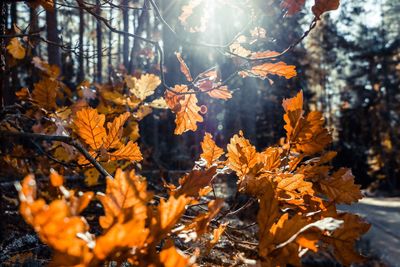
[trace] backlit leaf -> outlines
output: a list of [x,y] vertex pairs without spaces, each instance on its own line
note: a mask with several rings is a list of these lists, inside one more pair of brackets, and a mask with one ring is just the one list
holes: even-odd
[[212,138],[212,135],[209,133],[205,133],[204,138],[202,143],[201,141],[201,146],[203,153],[199,156],[206,161],[206,167],[209,167],[215,163],[224,153],[224,152],[221,148],[217,146]]
[[99,150],[102,146],[107,135],[104,126],[105,118],[105,114],[98,114],[97,109],[88,108],[84,108],[76,113],[76,116],[74,120],[74,129],[79,135],[91,148],[95,150]]
[[47,110],[54,110],[56,107],[56,101],[57,91],[59,87],[59,82],[56,80],[49,78],[45,78],[34,84],[34,89],[32,93],[32,97],[34,101],[36,101],[39,106]]
[[114,152],[110,153],[110,156],[111,160],[124,160],[137,161],[141,161],[143,158],[138,145],[135,143],[131,141],[129,141],[126,145],[122,145],[119,149]]

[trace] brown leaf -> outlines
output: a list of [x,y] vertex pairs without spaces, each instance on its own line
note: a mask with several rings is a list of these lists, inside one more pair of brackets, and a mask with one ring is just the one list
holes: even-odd
[[357,263],[362,262],[365,258],[360,255],[355,250],[355,244],[358,239],[364,234],[368,231],[371,225],[365,222],[358,216],[353,214],[347,213],[343,213],[338,216],[338,218],[344,221],[342,227],[334,231],[332,235],[323,237],[323,241],[327,243],[332,245],[334,249],[334,253],[338,260],[345,266],[349,266],[353,263]]
[[245,70],[240,72],[239,74],[243,77],[251,76],[258,77],[263,79],[267,78],[268,75],[276,75],[284,77],[288,79],[295,77],[297,73],[295,69],[296,67],[293,65],[288,65],[281,61],[280,62],[272,63],[264,63],[260,65],[253,66],[250,70]]
[[223,149],[217,146],[212,138],[212,135],[209,133],[205,133],[203,141],[201,143],[201,147],[203,152],[200,156],[202,159],[206,161],[206,167],[208,167],[208,168],[219,160],[219,159],[224,153]]
[[[203,122],[203,117],[199,114],[200,108],[197,104],[198,101],[196,96],[191,89],[189,91],[186,85],[176,85],[173,91],[175,92],[166,91],[165,99],[168,105],[173,112],[176,113],[176,120],[175,118],[176,127],[174,133],[180,135],[185,132],[190,130],[195,131],[197,130],[197,122]],[[175,93],[187,93],[180,95]]]
[[104,127],[105,118],[105,114],[98,114],[97,109],[88,108],[84,108],[79,111],[77,111],[76,116],[74,120],[74,129],[79,135],[91,148],[95,150],[99,150],[102,146],[106,137],[106,131]]
[[188,82],[192,82],[193,80],[189,69],[185,62],[181,56],[182,55],[178,52],[175,52],[175,54],[180,64],[180,69],[183,74],[184,74]]
[[358,202],[358,200],[362,198],[362,194],[360,190],[360,185],[356,185],[354,182],[354,177],[352,174],[350,169],[342,168],[336,172],[332,174],[332,176],[326,179],[320,179],[320,185],[323,193],[324,193],[332,200],[339,204],[350,204],[354,202]]
[[124,172],[120,169],[117,169],[114,179],[107,178],[107,182],[106,195],[97,193],[97,197],[102,204],[106,215],[100,217],[99,222],[103,229],[107,229],[117,222],[122,224],[136,217],[145,220],[147,216],[147,202],[152,198],[151,194],[147,193],[147,184],[145,181],[141,181],[134,171],[130,172]]
[[287,10],[287,14],[289,15],[293,15],[299,12],[304,5],[305,4],[305,0],[283,0],[281,3],[281,8]]
[[315,0],[315,3],[313,7],[312,6],[312,11],[317,18],[318,18],[324,13],[328,11],[330,11],[338,9],[340,4],[340,0]]
[[139,161],[143,160],[143,158],[138,145],[135,143],[131,141],[129,141],[126,145],[122,145],[118,150],[109,154],[111,160],[122,160]]
[[243,133],[241,130],[238,135],[234,135],[231,139],[227,147],[228,166],[233,170],[234,170],[239,177],[246,175],[250,170],[252,168],[258,163],[259,157],[258,153],[256,151],[255,147],[250,144],[249,140],[243,137]]
[[21,44],[18,38],[12,38],[10,42],[7,46],[7,50],[15,59],[19,59],[20,60],[24,58],[25,58],[26,53],[25,49]]
[[104,141],[104,145],[103,145],[105,149],[117,148],[121,146],[122,145],[120,141],[121,136],[122,134],[123,126],[127,120],[130,116],[130,112],[125,112],[119,116],[114,119],[112,123],[109,122],[107,123],[108,133]]
[[190,263],[190,259],[182,252],[175,247],[171,241],[172,245],[167,242],[167,244],[165,248],[161,251],[159,255],[160,261],[163,265],[161,266],[168,267],[187,267],[193,265],[191,264]]
[[47,110],[52,110],[56,109],[56,101],[57,91],[59,88],[59,82],[56,80],[49,78],[45,78],[34,84],[34,89],[32,93],[32,96],[33,100],[37,102],[39,106]]
[[176,191],[173,191],[173,194],[176,196],[184,195],[192,197],[199,197],[199,191],[205,187],[210,185],[212,180],[216,174],[216,166],[213,166],[205,171],[201,170],[193,170],[188,174],[187,174],[179,180],[180,186]]

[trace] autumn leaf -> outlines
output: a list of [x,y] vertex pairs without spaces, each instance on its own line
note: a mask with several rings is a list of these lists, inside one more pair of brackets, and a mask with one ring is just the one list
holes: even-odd
[[287,14],[289,15],[293,15],[299,12],[304,5],[305,4],[305,0],[283,0],[281,3],[281,8],[287,10]]
[[212,236],[213,238],[207,244],[207,249],[208,251],[212,249],[219,241],[225,231],[226,227],[228,226],[228,222],[224,223],[222,223],[217,227],[219,228],[214,229],[213,232]]
[[351,172],[351,170],[345,168],[341,168],[336,172],[332,174],[332,176],[325,179],[321,179],[319,182],[323,193],[324,193],[332,200],[339,204],[350,204],[357,201],[362,198],[362,194],[360,190],[360,185],[356,185],[354,182],[354,177]]
[[125,252],[131,248],[139,249],[144,246],[149,234],[149,229],[145,228],[145,221],[141,218],[139,219],[132,219],[124,223],[117,223],[110,228],[106,233],[96,239],[96,241],[94,249],[94,253],[98,259],[103,260],[108,258],[112,259],[114,254],[117,260],[119,253]]
[[107,123],[108,133],[104,141],[104,145],[103,145],[105,149],[117,148],[121,146],[121,142],[120,139],[122,134],[123,126],[127,120],[130,116],[130,112],[125,112],[119,116],[114,119],[112,123],[109,122]]
[[200,156],[206,163],[206,167],[208,167],[208,168],[216,162],[224,153],[223,149],[217,146],[212,138],[212,135],[209,133],[205,133],[203,141],[201,143],[201,147],[203,152]]
[[311,196],[314,195],[313,184],[304,180],[304,175],[300,174],[281,173],[283,174],[276,175],[273,179],[276,184],[277,193],[280,198],[284,200],[289,202],[294,200],[298,204],[302,203],[305,195],[307,194]]
[[340,4],[340,0],[315,0],[315,3],[313,7],[312,6],[312,11],[317,18],[318,18],[324,13],[328,11],[330,11],[338,9]]
[[263,79],[267,78],[268,75],[276,75],[284,77],[288,79],[295,77],[297,73],[295,69],[296,67],[293,65],[288,65],[285,63],[281,61],[282,62],[270,63],[264,63],[260,65],[253,66],[250,70],[245,70],[238,73],[243,77],[251,76],[258,77]]
[[94,150],[98,150],[102,147],[107,135],[104,126],[105,118],[105,114],[98,114],[97,110],[92,108],[84,108],[76,113],[76,116],[74,120],[74,129],[85,142]]
[[341,213],[337,218],[343,221],[343,225],[338,229],[334,231],[331,235],[322,237],[322,241],[326,242],[326,243],[331,245],[334,249],[334,253],[337,259],[345,266],[349,266],[353,263],[357,263],[362,262],[365,258],[358,253],[355,249],[355,244],[358,239],[364,234],[368,231],[371,225],[365,222],[358,216],[353,214],[347,213]]
[[214,200],[213,200],[208,203],[208,211],[197,216],[192,221],[185,229],[188,230],[188,229],[192,229],[196,232],[197,236],[200,236],[208,232],[208,228],[211,221],[219,212],[223,205],[224,201],[223,199],[218,198]]
[[176,198],[175,196],[170,196],[166,202],[165,199],[161,199],[160,203],[157,208],[157,212],[152,221],[151,231],[152,235],[157,240],[161,240],[165,235],[171,231],[171,230],[182,216],[186,209],[186,205],[191,201],[191,198],[184,195],[182,195]]
[[187,195],[185,196],[198,197],[199,195],[199,191],[205,187],[210,185],[212,180],[216,174],[216,165],[206,170],[193,170],[188,174],[182,177],[179,181],[180,187],[173,192],[174,196]]
[[145,99],[149,96],[154,94],[155,90],[161,83],[161,81],[159,77],[153,74],[143,74],[138,80],[136,77],[126,76],[125,79],[126,82],[128,87],[133,94],[141,100]]
[[10,42],[6,47],[8,52],[16,59],[21,59],[25,58],[26,53],[25,49],[20,42],[18,38],[12,38]]
[[199,114],[200,108],[197,104],[198,101],[196,96],[191,89],[189,91],[186,85],[176,85],[172,92],[170,91],[166,91],[165,98],[167,103],[169,107],[176,115],[175,124],[176,122],[176,127],[174,133],[180,135],[185,132],[190,130],[195,131],[197,130],[197,122],[203,122],[203,117]]
[[109,154],[111,160],[123,160],[137,161],[141,161],[143,158],[138,145],[135,143],[131,141],[129,141],[126,145],[122,145],[118,150]]
[[53,187],[59,187],[63,185],[64,181],[64,177],[57,172],[53,169],[51,169],[50,172],[50,180]]
[[43,73],[49,77],[54,79],[58,77],[60,74],[60,69],[59,67],[55,65],[51,65],[47,63],[48,62],[42,60],[38,57],[33,57],[32,60],[32,64],[37,68],[41,70],[42,72]]
[[240,177],[246,174],[258,163],[259,157],[258,153],[256,151],[255,147],[250,144],[249,140],[243,137],[243,132],[240,130],[239,134],[235,135],[231,138],[230,142],[227,147],[228,153],[227,152],[228,162],[228,166],[237,173],[238,176]]
[[188,82],[192,82],[193,80],[189,69],[185,62],[181,56],[182,55],[178,52],[175,52],[175,54],[180,64],[180,69],[183,74],[184,74]]
[[166,245],[160,253],[159,256],[160,261],[163,265],[161,266],[168,267],[186,267],[191,266],[190,261],[191,263],[190,259],[174,246],[172,241],[168,240]]
[[47,110],[53,110],[57,108],[56,101],[57,91],[59,87],[59,82],[56,80],[49,78],[45,78],[34,84],[34,89],[32,93],[32,97],[34,101],[36,101],[39,106]]
[[199,87],[200,91],[206,92],[209,96],[213,98],[218,99],[226,100],[232,98],[232,94],[230,90],[229,90],[227,86],[218,86],[210,88],[205,87],[202,83]]
[[147,183],[143,181],[132,170],[130,173],[122,171],[121,169],[117,169],[114,179],[107,178],[107,185],[105,194],[98,193],[97,197],[102,204],[106,215],[99,217],[99,223],[103,229],[107,229],[116,223],[124,223],[135,217],[145,220],[147,216],[147,203],[153,196],[147,192]]

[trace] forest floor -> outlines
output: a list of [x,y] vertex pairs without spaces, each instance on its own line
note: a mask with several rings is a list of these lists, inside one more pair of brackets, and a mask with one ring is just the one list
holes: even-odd
[[369,197],[362,199],[359,203],[349,206],[340,206],[339,209],[356,213],[364,217],[372,226],[368,233],[363,238],[363,244],[369,252],[377,257],[391,267],[400,267],[400,197],[392,198],[376,198]]

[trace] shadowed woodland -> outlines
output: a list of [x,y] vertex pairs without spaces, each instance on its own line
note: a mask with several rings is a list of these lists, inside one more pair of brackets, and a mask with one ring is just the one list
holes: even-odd
[[22,0],[0,2],[0,144],[1,238],[0,262],[7,266],[251,266],[386,266],[356,241],[371,227],[357,215],[338,211],[337,204],[354,204],[364,196],[398,196],[400,188],[400,124],[400,4],[398,0],[371,0],[349,1],[329,0],[214,0]]

